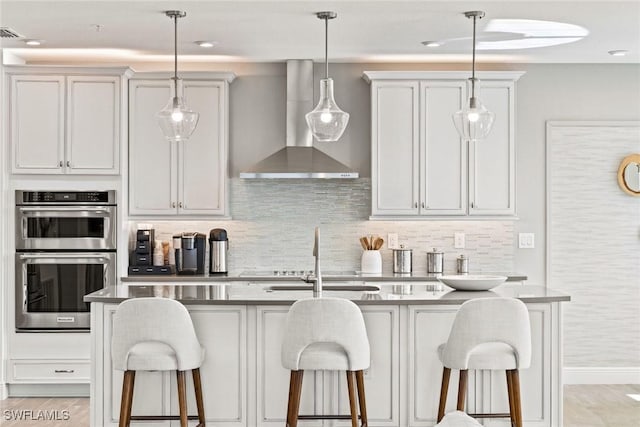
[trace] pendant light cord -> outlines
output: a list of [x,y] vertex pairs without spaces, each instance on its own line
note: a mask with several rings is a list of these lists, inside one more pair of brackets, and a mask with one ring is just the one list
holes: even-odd
[[477,16],[473,15],[473,22],[472,53],[472,80],[471,78],[472,92],[471,97],[475,99],[475,65],[476,43],[476,22]]
[[325,23],[325,79],[328,79],[328,17],[324,17]]
[[174,97],[177,98],[178,96],[178,82],[177,69],[178,71],[177,62],[178,62],[177,57],[178,56],[177,49],[177,26],[178,14],[177,14],[173,16],[174,20],[174,79],[173,77],[174,83]]

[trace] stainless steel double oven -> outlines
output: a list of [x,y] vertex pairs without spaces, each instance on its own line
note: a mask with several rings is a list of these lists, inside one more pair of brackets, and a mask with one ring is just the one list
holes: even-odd
[[115,284],[116,270],[116,259],[117,211],[114,191],[77,192],[73,191],[16,191],[16,233],[15,237],[16,251],[15,257],[16,287],[16,330],[23,331],[89,329],[89,305],[83,301],[84,295]]

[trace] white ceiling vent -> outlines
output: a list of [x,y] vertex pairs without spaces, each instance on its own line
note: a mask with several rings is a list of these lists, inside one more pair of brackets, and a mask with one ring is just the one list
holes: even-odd
[[0,27],[0,38],[20,38],[21,36],[15,31],[7,27]]

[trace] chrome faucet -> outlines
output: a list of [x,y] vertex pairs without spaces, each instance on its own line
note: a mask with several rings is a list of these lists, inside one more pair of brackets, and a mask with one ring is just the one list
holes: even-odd
[[322,276],[320,267],[319,252],[319,227],[315,227],[315,237],[314,242],[313,255],[315,258],[315,273],[313,278],[307,278],[307,281],[313,283],[313,297],[318,298],[322,297]]

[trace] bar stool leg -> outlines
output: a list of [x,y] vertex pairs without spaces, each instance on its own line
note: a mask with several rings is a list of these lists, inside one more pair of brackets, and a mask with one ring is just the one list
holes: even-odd
[[523,425],[520,392],[519,371],[516,369],[511,371],[512,382],[513,392],[513,396],[515,411],[515,427],[522,427]]
[[514,427],[515,423],[515,408],[513,398],[513,385],[512,381],[511,370],[506,370],[506,375],[508,395],[509,403],[510,423],[511,427]]
[[468,370],[459,370],[459,382],[458,393],[457,406],[457,410],[464,411],[467,384]]
[[188,427],[187,403],[186,402],[186,386],[185,371],[180,371],[176,371],[177,377],[178,395],[179,405],[180,423],[181,427]]
[[121,402],[119,425],[119,427],[129,427],[130,422],[133,394],[134,385],[135,379],[135,371],[131,370],[126,370],[124,374]]
[[348,394],[349,398],[350,408],[351,421],[352,427],[358,427],[357,414],[356,397],[355,393],[354,376],[354,371],[346,371],[347,384],[348,388]]
[[290,378],[290,385],[286,427],[297,427],[298,418],[303,376],[304,372],[302,369],[298,371],[291,371]]
[[356,372],[356,378],[358,393],[358,398],[360,409],[361,427],[368,427],[368,421],[366,403],[365,390],[364,383],[363,372],[364,371],[360,370]]
[[197,368],[192,370],[192,377],[194,385],[196,401],[198,416],[199,423],[197,427],[205,427],[205,415],[204,408],[202,391],[201,378],[199,368]]
[[449,382],[451,370],[450,368],[444,367],[443,370],[441,388],[440,396],[438,413],[437,422],[440,422],[444,416],[448,391]]

